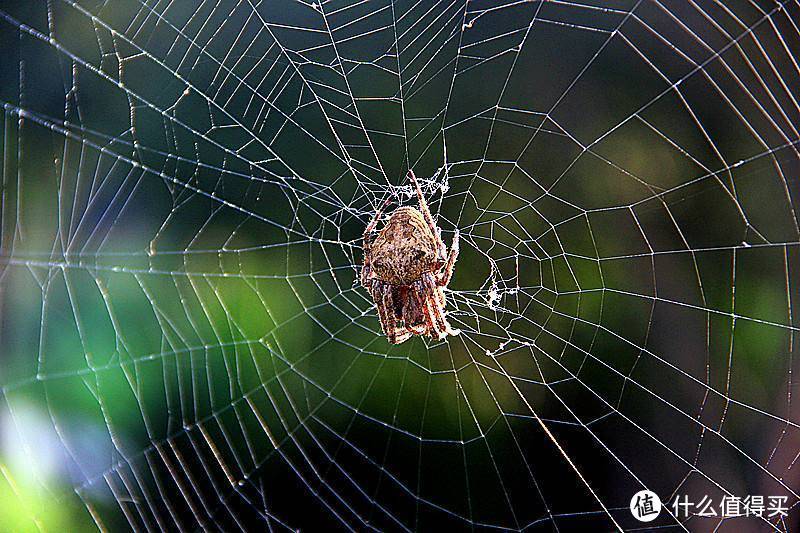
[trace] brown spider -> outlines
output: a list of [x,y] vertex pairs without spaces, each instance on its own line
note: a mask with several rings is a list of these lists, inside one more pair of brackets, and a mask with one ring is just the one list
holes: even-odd
[[419,202],[419,209],[408,206],[397,208],[371,243],[368,236],[375,231],[381,215],[380,208],[364,231],[364,262],[361,274],[361,283],[369,292],[377,308],[382,330],[392,344],[402,343],[413,335],[426,335],[441,339],[449,335],[457,335],[460,331],[452,328],[445,317],[445,297],[444,290],[452,276],[458,253],[459,234],[456,230],[449,254],[441,236],[441,231],[434,222],[420,187],[413,172],[409,169],[408,176],[413,182]]

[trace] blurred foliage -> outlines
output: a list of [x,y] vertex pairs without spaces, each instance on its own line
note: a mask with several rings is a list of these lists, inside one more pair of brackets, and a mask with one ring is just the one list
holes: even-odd
[[[795,151],[763,149],[751,131],[777,135],[740,84],[725,78],[723,94],[695,75],[676,98],[640,55],[685,77],[692,67],[638,26],[604,46],[614,9],[571,21],[597,25],[598,31],[566,31],[563,25],[539,24],[520,50],[515,46],[532,15],[527,3],[487,12],[467,28],[453,15],[451,34],[468,29],[461,44],[437,34],[422,48],[407,20],[380,19],[385,28],[401,27],[400,37],[357,27],[346,51],[316,48],[317,33],[289,30],[317,25],[318,12],[298,4],[271,10],[238,3],[227,12],[208,3],[170,2],[161,19],[141,13],[150,2],[13,2],[2,6],[0,81],[4,197],[0,265],[0,358],[3,407],[0,494],[1,527],[14,531],[132,527],[160,529],[162,518],[187,521],[248,511],[259,521],[272,505],[292,523],[311,522],[328,511],[310,496],[371,518],[377,501],[396,511],[409,527],[465,526],[450,514],[512,528],[548,515],[586,516],[598,507],[590,495],[560,488],[575,475],[534,420],[542,418],[609,507],[623,509],[640,482],[669,495],[691,475],[696,493],[719,490],[698,472],[738,491],[784,490],[764,469],[781,478],[789,469],[786,451],[796,439],[789,400],[796,357],[797,243]],[[399,188],[408,166],[446,186],[431,189],[431,202],[448,243],[457,227],[464,238],[447,309],[464,334],[443,344],[417,338],[396,347],[385,342],[366,292],[356,284],[363,226],[384,197],[407,203]],[[385,66],[383,38],[402,40],[408,63]],[[681,35],[678,28],[645,5],[640,16],[666,35]],[[352,116],[348,91],[359,96],[360,128],[345,127]],[[352,17],[362,23],[360,8],[388,18],[393,10],[355,5]],[[423,63],[435,73],[418,86],[410,74]],[[349,53],[345,88],[334,59]],[[405,73],[402,108],[392,67]],[[336,104],[318,106],[312,87]],[[269,95],[263,112],[248,98]],[[301,49],[315,60],[294,65]],[[271,22],[267,34],[252,10]],[[292,65],[299,75],[273,76]]]

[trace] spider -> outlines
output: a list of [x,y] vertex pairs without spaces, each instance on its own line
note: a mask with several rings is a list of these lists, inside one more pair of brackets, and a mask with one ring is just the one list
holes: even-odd
[[402,343],[413,335],[425,335],[441,339],[449,335],[457,335],[460,331],[451,327],[445,316],[445,298],[444,289],[451,280],[459,250],[459,234],[457,229],[449,253],[441,237],[441,231],[435,224],[419,184],[413,172],[409,170],[408,175],[414,186],[419,202],[419,209],[410,206],[398,207],[389,217],[385,225],[371,243],[369,235],[374,232],[381,217],[381,209],[377,210],[373,218],[364,230],[364,258],[360,281],[369,292],[377,308],[382,330],[392,344]]

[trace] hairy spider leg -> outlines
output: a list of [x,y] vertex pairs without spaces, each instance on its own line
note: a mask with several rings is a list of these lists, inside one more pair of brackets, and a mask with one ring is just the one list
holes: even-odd
[[420,186],[414,173],[413,170],[409,170],[408,176],[412,181],[415,188],[419,203],[419,207],[428,226],[436,242],[440,257],[443,261],[446,256],[446,247],[441,237],[440,231],[434,221]]
[[456,229],[451,247],[447,257],[447,262],[445,263],[444,270],[438,275],[437,284],[442,287],[446,286],[450,283],[454,270],[455,265],[459,252],[459,239],[460,235],[458,230]]
[[461,331],[452,327],[444,316],[444,295],[443,291],[438,285],[432,274],[428,273],[422,276],[420,283],[424,285],[424,290],[429,293],[434,297],[440,297],[441,305],[431,305],[429,302],[429,310],[435,318],[442,332],[440,338],[446,335],[458,335]]
[[410,286],[415,300],[425,319],[425,324],[427,329],[425,333],[432,336],[436,336],[439,339],[443,338],[445,335],[436,321],[436,318],[431,309],[431,304],[429,300],[425,295],[425,289],[422,281],[418,280]]
[[451,327],[444,316],[440,298],[444,296],[439,293],[439,289],[436,285],[435,281],[431,275],[427,274],[421,280],[417,282],[416,289],[422,302],[426,315],[435,335],[439,340],[449,335],[457,335],[459,332]]
[[[393,344],[400,344],[412,337],[412,332],[405,328],[397,328],[394,333],[394,337]],[[398,331],[400,333],[398,336]]]
[[426,323],[420,323],[410,326],[406,326],[407,330],[416,335],[423,335],[427,333],[429,329]]
[[386,310],[383,305],[383,290],[381,282],[377,280],[372,280],[372,284],[370,292],[374,302],[375,302],[381,327],[385,335],[387,335],[390,328],[390,320]]
[[382,305],[383,297],[382,283],[378,280],[372,279],[369,288],[369,292],[375,304],[380,324],[384,334],[388,331],[389,319],[385,309]]
[[444,286],[439,286],[439,279],[440,275],[432,275],[433,282],[436,289],[434,294],[439,307],[442,310],[446,309],[446,296],[444,290]]
[[405,327],[398,326],[394,311],[393,287],[390,284],[380,283],[381,300],[381,304],[377,306],[379,310],[379,315],[382,315],[382,325],[384,332],[391,344],[399,344],[410,338],[411,334]]
[[411,287],[404,287],[405,293],[404,303],[402,311],[402,317],[406,328],[416,335],[422,335],[426,333],[429,328],[425,321],[424,309],[420,307],[419,299],[416,296],[416,291]]
[[376,280],[375,285],[374,299],[383,331],[386,336],[393,342],[396,325],[393,313],[390,312],[393,304],[390,287],[381,282]]

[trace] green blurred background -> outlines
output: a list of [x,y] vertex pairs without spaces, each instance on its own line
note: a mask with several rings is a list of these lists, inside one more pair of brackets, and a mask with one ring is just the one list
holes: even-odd
[[[0,78],[2,162],[2,240],[0,244],[0,492],[3,530],[341,529],[628,529],[638,527],[628,511],[629,497],[645,486],[671,502],[676,495],[785,495],[798,502],[794,460],[800,451],[793,372],[797,364],[799,137],[798,3],[521,2],[334,2],[66,1],[0,1]],[[417,338],[393,347],[382,337],[372,303],[357,282],[363,228],[383,199],[413,203],[402,177],[410,167],[423,181],[447,244],[458,227],[463,249],[448,296],[448,316],[463,334],[440,342]],[[653,525],[704,531],[720,526],[719,519],[675,519],[665,512]],[[720,530],[791,529],[789,520],[724,520]]]

